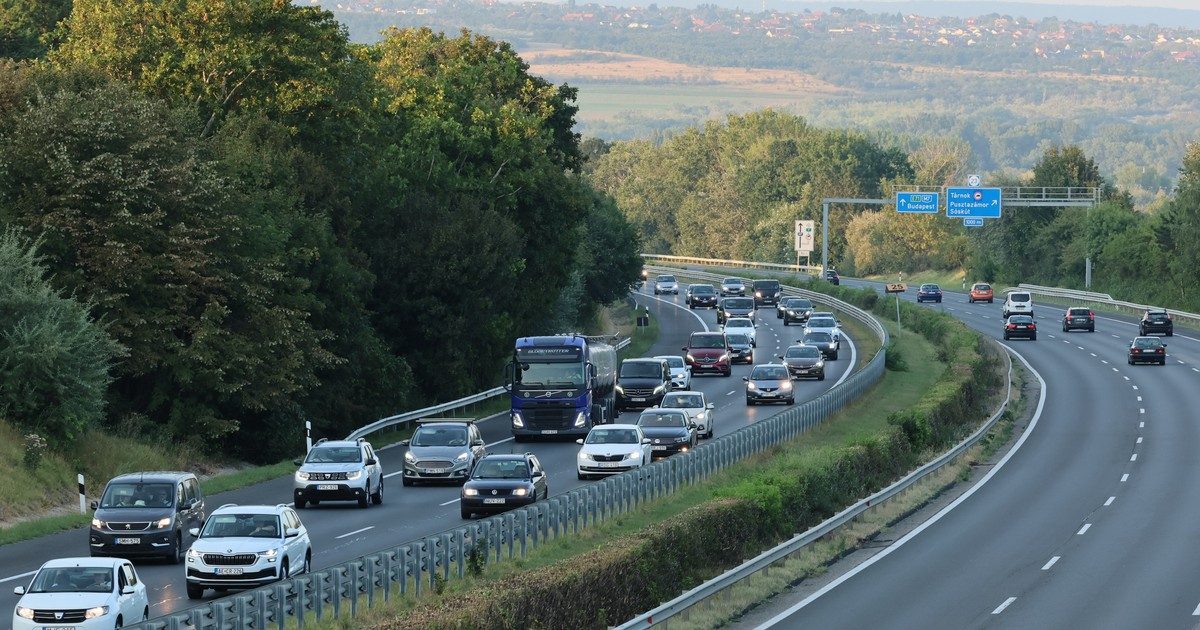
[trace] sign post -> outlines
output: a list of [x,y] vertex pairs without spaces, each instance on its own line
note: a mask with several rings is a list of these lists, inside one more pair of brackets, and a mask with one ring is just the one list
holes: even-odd
[[906,285],[902,281],[902,273],[898,275],[900,282],[885,284],[885,293],[895,293],[896,296],[897,337],[901,331],[900,308],[900,294],[906,292]]
[[815,221],[800,220],[796,220],[794,230],[797,272],[799,272],[800,256],[810,257],[814,247],[814,241]]

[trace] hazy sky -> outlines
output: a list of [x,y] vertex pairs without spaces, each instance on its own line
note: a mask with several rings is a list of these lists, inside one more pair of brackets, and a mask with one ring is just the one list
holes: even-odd
[[[1182,9],[1193,9],[1200,10],[1200,0],[1015,0],[1021,2],[1033,4],[1048,5],[1104,6],[1113,7],[1162,7]],[[909,4],[903,0],[899,0],[894,3],[898,5]],[[848,6],[856,0],[843,0]]]

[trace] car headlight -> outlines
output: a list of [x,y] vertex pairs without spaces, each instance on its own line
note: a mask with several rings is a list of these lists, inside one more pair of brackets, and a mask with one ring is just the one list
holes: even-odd
[[91,522],[91,527],[98,529],[104,529],[106,525],[105,522],[95,518],[93,518]]
[[824,366],[824,360],[820,360],[814,364],[814,367],[823,368]]
[[97,607],[90,608],[85,611],[85,619],[94,619],[106,615],[109,611],[109,606],[95,606]]
[[274,562],[278,553],[277,549],[269,549],[265,551],[258,552],[258,556],[264,558],[268,559],[269,562]]
[[688,361],[695,362],[696,360],[694,356],[689,353],[685,356]]
[[470,456],[470,452],[465,452],[460,454],[456,458],[456,462],[465,462],[469,460]]
[[793,386],[791,382],[789,381],[783,381],[780,388],[782,390],[791,390]]
[[620,394],[624,394],[624,390],[623,387],[618,384],[619,385],[615,385],[615,391]]
[[[525,424],[521,415],[519,412],[512,412],[512,426],[518,428],[524,428]],[[620,391],[619,386],[616,390]]]
[[168,528],[171,524],[172,519],[169,517],[165,517],[154,523],[155,528],[160,529]]
[[347,480],[356,480],[362,476],[362,470],[356,470],[354,471],[348,472],[346,476]]
[[309,479],[310,475],[307,471],[297,471],[295,474],[295,478],[300,481],[306,481]]
[[527,489],[525,488],[517,488],[513,490],[513,496],[524,496],[528,494]]
[[581,427],[585,425],[587,420],[587,415],[584,411],[579,411],[575,419],[574,427]]
[[464,496],[478,496],[478,490],[473,488],[464,488],[462,492]]
[[201,554],[194,548],[189,548],[186,554],[187,558],[192,559],[198,559]]
[[404,458],[406,462],[411,464],[416,463],[417,460],[415,456],[411,451],[406,451]]
[[592,455],[581,451],[577,455],[577,459],[583,461],[592,461],[593,459]]
[[16,615],[20,617],[25,619],[32,620],[34,616],[34,612],[32,609],[21,606],[17,606],[15,610]]
[[665,386],[663,385],[659,385],[654,389],[653,393],[656,394],[664,393],[665,391]]
[[730,358],[730,354],[729,353],[725,353],[720,356],[718,360],[720,361],[724,361],[729,359]]
[[762,293],[758,291],[755,292],[755,297],[762,297]]
[[752,382],[748,382],[747,385],[747,389],[752,391],[757,390],[757,386]]
[[701,411],[696,415],[696,419],[700,420],[704,419],[706,415],[705,412]]
[[640,459],[641,455],[641,451],[634,451],[626,456],[626,459],[635,460]]

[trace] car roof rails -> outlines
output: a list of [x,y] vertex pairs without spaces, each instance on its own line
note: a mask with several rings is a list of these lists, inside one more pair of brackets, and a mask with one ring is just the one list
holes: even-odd
[[230,507],[236,507],[239,505],[235,503],[227,503],[217,508],[218,510]]
[[320,444],[324,443],[328,441],[328,438],[319,438],[315,444]]

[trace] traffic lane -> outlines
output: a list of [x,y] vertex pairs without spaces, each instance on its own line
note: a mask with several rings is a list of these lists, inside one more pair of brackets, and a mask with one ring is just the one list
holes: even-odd
[[[803,623],[815,627],[963,627],[980,625],[1017,585],[1012,581],[1034,578],[1053,550],[1076,533],[1085,517],[1110,494],[1129,458],[1129,450],[1136,433],[1134,396],[1125,392],[1122,375],[1099,363],[1081,365],[1072,370],[1060,369],[1072,360],[1073,347],[1039,342],[1011,342],[1047,380],[1047,404],[1034,434],[989,483],[919,535],[788,618],[777,627]],[[998,330],[977,321],[967,323],[993,337]]]

